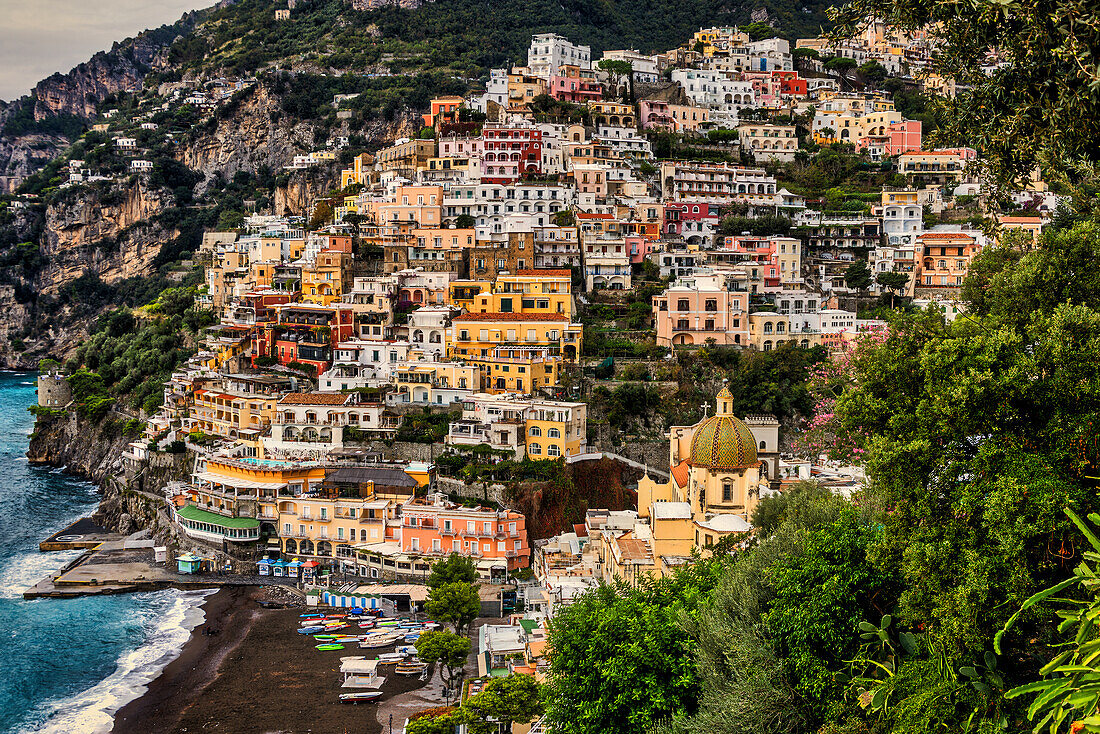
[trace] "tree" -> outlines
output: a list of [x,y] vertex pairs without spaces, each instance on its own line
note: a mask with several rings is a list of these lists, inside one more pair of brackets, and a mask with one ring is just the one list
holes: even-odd
[[425,612],[438,622],[451,624],[459,635],[480,615],[480,600],[477,588],[470,583],[443,583],[429,589],[429,595],[425,605]]
[[628,99],[632,101],[634,97],[633,70],[632,63],[624,60],[608,59],[602,59],[597,63],[597,67],[602,70],[608,72],[612,79],[612,84],[615,90],[615,96],[618,97],[618,90],[622,79],[626,78],[628,86]]
[[843,81],[847,81],[847,75],[858,66],[857,62],[853,59],[845,57],[833,57],[824,63],[824,68],[835,73]]
[[457,710],[452,707],[446,707],[422,712],[411,717],[405,729],[405,734],[454,734],[456,729],[461,723]]
[[879,84],[887,78],[888,72],[886,68],[880,63],[874,60],[870,60],[858,66],[857,71],[860,76],[869,84]]
[[558,613],[550,624],[549,641],[551,668],[546,715],[548,722],[563,734],[581,734],[598,731],[607,734],[633,734],[674,713],[693,711],[699,690],[694,670],[695,642],[680,624],[685,615],[693,615],[702,599],[715,586],[723,564],[720,559],[701,561],[661,580],[643,579],[634,587],[618,582],[588,591]]
[[888,271],[879,273],[874,277],[879,285],[889,290],[891,296],[890,303],[892,309],[894,305],[894,296],[895,292],[905,288],[909,281],[909,275],[902,272]]
[[[936,98],[933,103],[939,128],[933,142],[942,145],[965,145],[974,147],[995,181],[1005,185],[1022,180],[1041,162],[1047,172],[1091,175],[1086,168],[1100,159],[1100,95],[1095,91],[1100,83],[1100,25],[1078,0],[1056,0],[1043,5],[987,0],[958,4],[927,0],[899,4],[886,0],[849,0],[835,15],[837,25],[832,34],[835,38],[850,38],[866,27],[869,18],[903,30],[917,29],[928,33],[930,44],[937,49],[931,70],[957,83],[955,96]],[[989,52],[995,50],[999,63],[991,69],[987,64]],[[1086,12],[1089,22],[1066,21]]]
[[474,584],[478,579],[477,569],[471,559],[453,551],[448,557],[433,564],[426,585],[430,588],[435,588],[446,584],[459,583]]
[[471,229],[475,227],[476,222],[473,216],[468,214],[461,214],[456,217],[455,223],[455,227],[459,229]]
[[872,282],[872,272],[865,260],[856,260],[845,270],[844,279],[847,286],[861,292],[865,290]]
[[441,677],[447,689],[455,691],[463,676],[471,645],[470,639],[446,631],[429,631],[421,634],[415,645],[419,658],[428,663],[439,662]]
[[310,230],[317,230],[329,223],[333,218],[333,210],[329,201],[321,200],[316,203],[307,228]]
[[496,734],[499,730],[511,731],[512,723],[527,724],[542,714],[545,708],[541,696],[540,686],[531,676],[513,673],[505,677],[494,677],[489,679],[481,691],[468,698],[461,708],[460,717],[471,734]]

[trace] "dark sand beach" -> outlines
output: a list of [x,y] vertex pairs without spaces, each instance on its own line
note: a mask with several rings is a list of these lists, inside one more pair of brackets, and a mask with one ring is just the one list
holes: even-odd
[[[378,702],[352,705],[338,703],[341,682],[340,657],[361,654],[369,658],[394,648],[362,650],[352,645],[341,651],[317,651],[312,637],[296,634],[301,609],[266,610],[255,602],[263,593],[254,588],[222,589],[207,599],[204,608],[206,619],[194,632],[181,654],[151,684],[145,694],[118,711],[113,734],[154,734],[182,732],[225,732],[235,734],[285,733],[290,734],[387,734],[389,715],[379,716],[395,705],[394,729],[400,731],[407,708],[398,704],[411,697],[403,695],[427,685],[422,680],[389,674],[383,687],[384,695]],[[430,684],[422,696],[411,696],[433,706]],[[414,703],[410,708],[418,710],[427,706]]]

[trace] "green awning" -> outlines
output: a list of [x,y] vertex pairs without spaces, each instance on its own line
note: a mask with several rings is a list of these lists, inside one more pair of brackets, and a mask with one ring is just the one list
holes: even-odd
[[197,522],[202,522],[226,528],[249,528],[258,529],[260,524],[258,520],[250,518],[232,518],[205,511],[191,505],[185,505],[177,510],[178,515],[185,519]]

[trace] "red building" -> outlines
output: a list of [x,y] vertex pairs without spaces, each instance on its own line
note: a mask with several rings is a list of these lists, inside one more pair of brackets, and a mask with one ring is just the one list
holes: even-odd
[[778,91],[780,96],[785,97],[805,97],[808,93],[807,81],[799,77],[797,72],[793,71],[772,71],[772,78],[778,82]]
[[663,234],[666,238],[679,236],[691,244],[702,244],[709,242],[720,219],[720,207],[712,204],[692,202],[667,202],[664,207],[664,219]]
[[259,325],[254,331],[253,342],[253,357],[266,356],[273,357],[280,365],[288,365],[295,362],[314,366],[319,374],[330,367],[335,346],[341,342],[351,339],[354,335],[354,313],[351,306],[323,306],[311,304],[297,303],[278,306],[278,320]]
[[541,173],[542,131],[536,128],[511,126],[486,126],[483,130],[478,147],[482,162],[481,182],[486,183],[512,183],[524,176],[536,176]]

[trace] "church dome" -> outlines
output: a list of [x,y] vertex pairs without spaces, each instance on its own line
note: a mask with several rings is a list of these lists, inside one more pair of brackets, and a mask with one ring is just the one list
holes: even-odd
[[[741,420],[720,410],[719,414],[706,419],[697,426],[692,437],[689,462],[693,466],[721,470],[730,470],[750,467],[758,464],[756,441],[751,429]],[[721,394],[718,405],[722,406]]]

